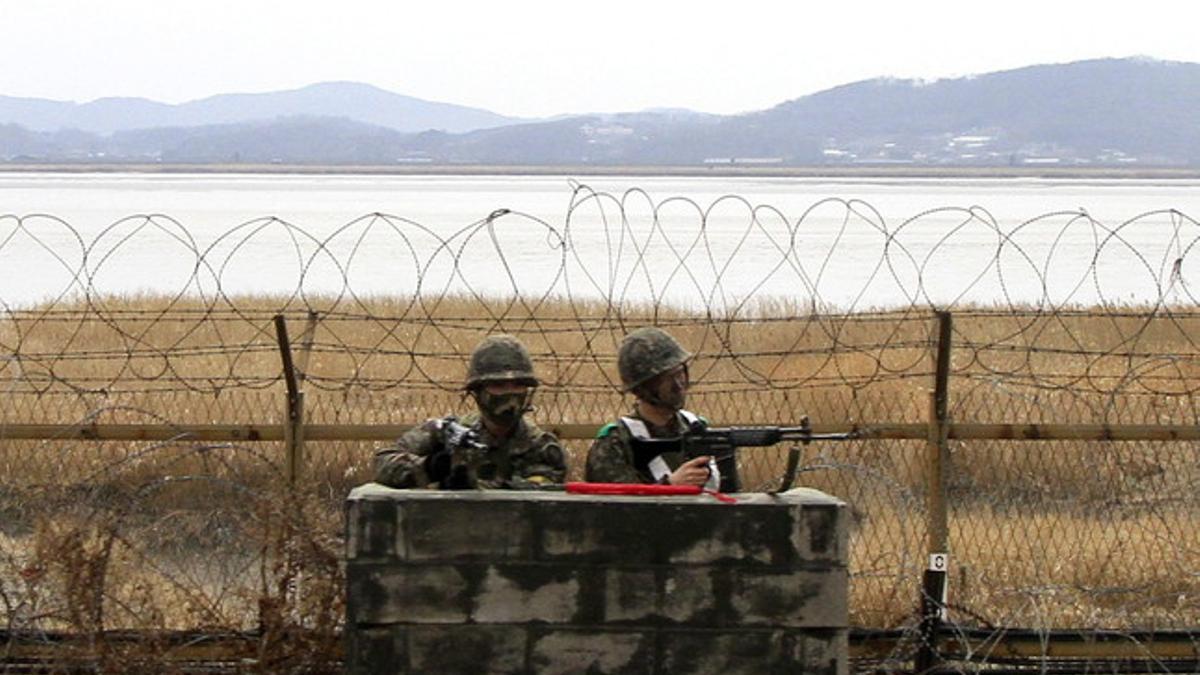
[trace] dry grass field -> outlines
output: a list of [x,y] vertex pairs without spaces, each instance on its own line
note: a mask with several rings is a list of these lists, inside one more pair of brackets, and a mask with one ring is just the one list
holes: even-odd
[[[469,408],[459,391],[466,355],[485,334],[517,333],[533,352],[542,381],[533,418],[542,426],[602,424],[630,406],[615,386],[615,344],[628,329],[651,322],[665,327],[694,353],[692,406],[718,424],[795,424],[805,413],[817,424],[922,423],[929,417],[934,323],[929,311],[816,315],[787,302],[760,302],[733,316],[696,315],[657,307],[447,297],[439,300],[232,298],[215,305],[153,297],[122,297],[71,307],[35,308],[0,316],[0,597],[10,627],[65,626],[84,631],[122,627],[218,628],[334,626],[338,615],[340,499],[352,485],[368,480],[372,441],[309,442],[303,482],[293,489],[284,485],[280,443],[252,442],[4,440],[5,427],[26,424],[279,424],[285,415],[285,391],[272,316],[284,311],[305,394],[306,420],[318,424],[403,424]],[[952,617],[966,623],[999,626],[1132,628],[1195,625],[1200,619],[1200,465],[1193,442],[953,441],[945,495],[949,507]],[[1197,424],[1200,316],[1160,308],[1111,311],[972,308],[956,312],[950,407],[953,421],[1060,424]],[[807,445],[799,481],[846,499],[854,516],[851,621],[859,626],[888,627],[915,623],[919,577],[927,554],[926,446],[919,440],[862,440]],[[786,447],[743,451],[743,479],[760,490],[780,480]],[[588,441],[568,442],[577,476]]]

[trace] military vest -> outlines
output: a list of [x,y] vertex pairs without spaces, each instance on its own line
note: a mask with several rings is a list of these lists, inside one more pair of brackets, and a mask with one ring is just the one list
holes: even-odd
[[[652,440],[653,438],[645,421],[631,416],[622,416],[618,420],[632,438],[643,440]],[[661,454],[650,460],[647,467],[655,481],[659,483],[666,483],[673,470]],[[708,468],[710,473],[709,478],[703,488],[718,491],[720,484],[720,472],[714,459],[710,459]],[[707,424],[700,416],[690,411],[680,409],[678,414],[682,419],[687,429],[692,429],[698,424]]]

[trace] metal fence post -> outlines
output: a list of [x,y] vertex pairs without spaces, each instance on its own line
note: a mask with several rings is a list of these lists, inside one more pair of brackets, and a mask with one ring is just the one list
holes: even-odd
[[943,618],[948,566],[949,531],[945,487],[945,475],[949,462],[948,432],[949,428],[948,404],[952,343],[952,315],[945,311],[935,312],[938,328],[935,358],[935,381],[930,403],[926,496],[929,564],[922,577],[920,643],[914,664],[916,672],[924,672],[939,665],[937,638]]
[[299,390],[297,373],[293,363],[290,344],[285,320],[282,314],[276,314],[274,320],[283,367],[283,373],[287,391],[286,420],[284,426],[284,437],[286,458],[285,473],[289,486],[296,486],[302,473],[304,461],[303,412],[303,392]]

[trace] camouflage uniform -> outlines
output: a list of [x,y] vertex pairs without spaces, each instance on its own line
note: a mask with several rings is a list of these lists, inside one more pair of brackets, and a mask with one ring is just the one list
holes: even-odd
[[[566,476],[565,455],[556,437],[523,418],[532,391],[538,384],[528,351],[514,336],[496,335],[483,340],[471,354],[465,388],[473,396],[481,412],[462,418],[460,423],[470,428],[486,450],[467,447],[452,447],[448,463],[455,487],[529,489],[543,484],[562,483]],[[444,419],[432,419],[406,432],[394,445],[378,450],[375,459],[376,482],[398,488],[417,488],[431,485],[425,460],[445,447],[447,436]],[[530,388],[520,392],[489,394],[490,384],[516,384]],[[494,438],[482,420],[483,413],[494,426],[514,429],[505,439]],[[466,473],[461,482],[457,479],[460,473]]]
[[[670,400],[660,398],[658,393],[642,387],[657,377],[681,366],[686,367],[692,356],[669,334],[657,327],[646,327],[632,331],[623,339],[618,351],[618,370],[625,392],[634,392],[640,401],[676,411],[665,426],[656,426],[636,412],[601,429],[588,452],[585,471],[586,480],[594,482],[619,483],[644,483],[667,482],[670,474],[686,461],[682,451],[663,452],[653,459],[650,466],[643,466],[636,460],[632,445],[635,426],[639,439],[675,439],[696,425],[707,426],[707,420],[689,411],[681,409],[685,396]],[[718,457],[711,468],[708,487],[735,491],[741,486],[737,476],[737,454],[731,453],[725,457]]]
[[[452,450],[451,466],[467,466],[469,486],[484,489],[530,489],[544,484],[562,483],[566,476],[565,456],[562,447],[554,435],[543,431],[531,422],[522,419],[512,435],[502,441],[492,438],[477,413],[462,418],[461,423],[477,432],[480,441],[489,447],[487,453],[461,448]],[[425,469],[425,459],[444,445],[445,438],[440,419],[432,419],[409,430],[393,445],[379,450],[375,457],[376,482],[396,488],[417,488],[429,486],[430,481]]]
[[[599,432],[588,452],[585,471],[585,480],[593,482],[614,483],[653,483],[657,482],[648,469],[636,467],[631,443],[631,432],[624,423],[616,422],[605,425]],[[667,426],[659,427],[642,418],[636,411],[628,417],[643,422],[651,438],[676,438],[688,427],[681,413],[677,413]],[[660,455],[673,472],[684,460],[681,452],[668,452]]]

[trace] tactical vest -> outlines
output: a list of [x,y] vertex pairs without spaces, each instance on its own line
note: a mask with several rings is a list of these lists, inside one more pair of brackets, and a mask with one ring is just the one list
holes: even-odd
[[[628,416],[621,416],[618,421],[627,430],[631,437],[643,440],[652,440],[653,438],[644,420]],[[661,454],[649,461],[648,468],[656,483],[667,483],[672,470]],[[710,476],[703,487],[718,492],[720,484],[720,472],[714,460],[710,458],[709,467]],[[686,428],[690,429],[697,424],[705,424],[704,420],[693,412],[680,409],[677,414],[684,420]]]

